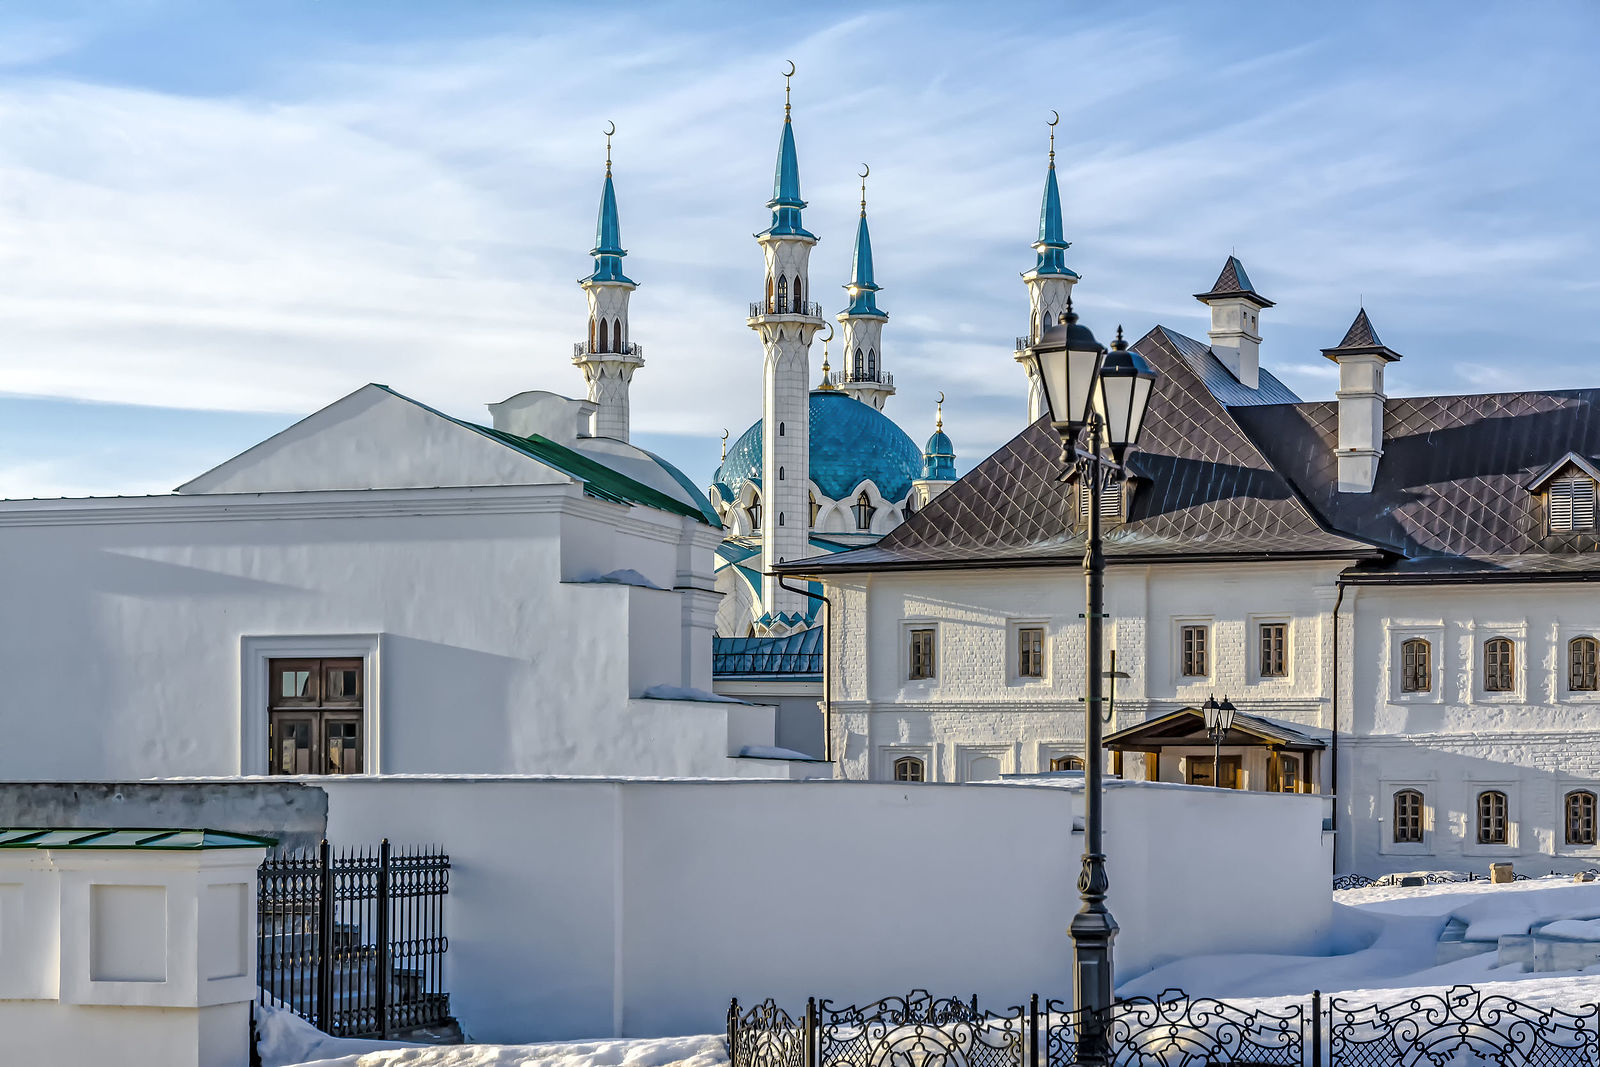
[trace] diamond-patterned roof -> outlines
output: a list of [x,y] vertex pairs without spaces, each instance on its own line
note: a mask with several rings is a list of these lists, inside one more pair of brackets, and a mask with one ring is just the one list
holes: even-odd
[[1195,295],[1204,302],[1216,297],[1247,295],[1264,307],[1273,307],[1273,302],[1268,300],[1257,292],[1240,261],[1234,256],[1230,255],[1212,288],[1207,292]]
[[[1356,558],[1372,554],[1372,547],[1323,529],[1218,401],[1165,330],[1157,328],[1133,346],[1159,374],[1139,447],[1128,462],[1138,481],[1127,495],[1127,520],[1105,528],[1107,558],[1111,561],[1316,555]],[[1082,557],[1084,538],[1076,523],[1077,483],[1062,479],[1061,446],[1047,419],[1039,420],[876,544],[820,560],[794,562],[781,569],[805,573],[1009,562],[1064,562]]]

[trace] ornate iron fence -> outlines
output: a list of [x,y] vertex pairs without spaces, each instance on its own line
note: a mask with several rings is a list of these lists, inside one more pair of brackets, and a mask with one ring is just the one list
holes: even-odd
[[443,961],[447,945],[442,918],[451,862],[437,846],[394,852],[386,839],[377,847],[335,853],[325,840],[317,851],[270,856],[258,871],[258,981],[261,1003],[279,1003],[333,1035],[387,1037],[396,1032],[450,1022],[449,997],[443,986]]
[[922,990],[845,1009],[811,998],[798,1021],[770,999],[745,1010],[734,999],[728,1012],[728,1043],[732,1067],[1076,1067],[1092,1063],[1124,1067],[1369,1067],[1489,1063],[1510,1067],[1600,1067],[1600,1005],[1573,1012],[1537,1007],[1463,985],[1390,1005],[1355,1005],[1314,992],[1307,1003],[1292,1003],[1281,1009],[1249,1007],[1167,990],[1158,996],[1126,998],[1101,1015],[1071,1010],[1061,1001],[1030,997],[1028,1004],[995,1012],[980,1009],[976,998],[938,998]]
[[[1480,881],[1489,882],[1488,878],[1479,876],[1474,872],[1427,872],[1406,874],[1394,873],[1373,878],[1357,874],[1348,874],[1335,877],[1332,884],[1333,891],[1337,891],[1375,887],[1394,887]],[[1535,877],[1525,873],[1513,873],[1512,881],[1525,881]],[[1590,871],[1600,876],[1600,871],[1590,867]],[[1551,870],[1551,876],[1561,873]]]

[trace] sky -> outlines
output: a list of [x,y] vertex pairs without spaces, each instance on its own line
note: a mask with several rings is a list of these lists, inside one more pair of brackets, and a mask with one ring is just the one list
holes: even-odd
[[1600,3],[1248,5],[1221,19],[1209,4],[588,4],[156,0],[53,1],[0,8],[0,497],[164,492],[367,382],[380,382],[454,415],[487,422],[484,405],[529,388],[583,394],[570,346],[586,332],[583,292],[610,120],[627,271],[636,281],[630,329],[647,356],[632,385],[633,438],[708,483],[724,428],[735,437],[760,416],[762,351],[744,313],[762,286],[762,256],[751,235],[765,226],[789,59],[807,227],[822,238],[811,259],[811,283],[833,313],[843,306],[863,162],[885,327],[883,360],[900,390],[885,410],[920,443],[931,431],[939,391],[963,472],[1023,428],[1027,389],[1011,341],[1024,331],[1050,110],[1061,112],[1056,155],[1079,312],[1102,339],[1164,325],[1203,339],[1209,313],[1191,295],[1208,288],[1232,252],[1275,306],[1261,315],[1262,362],[1307,400],[1331,398],[1337,375],[1318,350],[1336,344],[1363,303],[1383,340],[1405,357],[1388,372],[1391,395],[1600,386],[1600,86],[1592,46],[1600,34]]

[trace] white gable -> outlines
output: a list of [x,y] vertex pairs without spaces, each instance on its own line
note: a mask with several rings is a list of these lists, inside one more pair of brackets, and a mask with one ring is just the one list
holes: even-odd
[[381,386],[369,384],[178,488],[179,493],[249,493],[555,483],[571,481],[570,477],[509,446]]

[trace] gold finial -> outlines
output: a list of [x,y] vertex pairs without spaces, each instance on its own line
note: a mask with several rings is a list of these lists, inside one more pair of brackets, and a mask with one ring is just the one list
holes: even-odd
[[870,175],[870,165],[863,163],[863,171],[859,176],[861,180],[861,194],[860,207],[861,217],[865,218],[866,212],[865,186],[867,177]]
[[942,405],[945,399],[945,394],[941,391],[938,396],[936,415],[936,431],[942,431]]
[[832,323],[827,323],[828,333],[823,339],[824,345],[824,353],[822,365],[822,379],[819,389],[823,391],[835,391],[838,387],[831,380],[831,370],[829,362],[829,356],[828,345],[834,335]]
[[721,438],[721,460],[724,464],[726,460],[727,447],[726,443],[729,436],[728,428],[724,428]]
[[790,59],[787,63],[789,69],[785,73],[785,114],[786,122],[788,122],[790,115],[790,80],[795,73],[796,69],[795,65]]
[[616,129],[614,122],[608,121],[608,127],[605,132],[606,140],[606,172],[609,177],[612,170],[611,147],[611,141]]
[[1059,121],[1059,112],[1052,110],[1052,120],[1046,124],[1050,127],[1049,138],[1049,161],[1050,169],[1054,169],[1054,164],[1055,152],[1054,147],[1055,127]]

